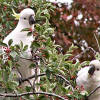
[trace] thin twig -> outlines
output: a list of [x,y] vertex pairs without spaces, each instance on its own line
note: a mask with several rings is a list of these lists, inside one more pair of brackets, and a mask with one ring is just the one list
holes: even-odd
[[[38,77],[37,76],[37,67],[36,65],[35,72],[35,78],[33,82],[33,88],[35,89],[35,87],[36,81]],[[37,90],[35,90],[35,91],[36,91]]]
[[72,60],[75,60],[81,57],[83,57],[81,56],[89,50],[88,48],[86,49],[82,52],[74,57]]
[[92,91],[91,92],[87,97],[88,98],[97,91],[100,87],[99,85],[98,87],[97,87]]
[[[62,75],[58,75],[52,74],[55,75],[57,77],[59,77],[63,79],[67,85],[69,84],[72,88],[73,92],[74,90],[74,89],[70,82],[64,77]],[[21,83],[22,83],[29,80],[36,77],[34,76],[36,75],[32,75],[32,76],[22,79],[21,78]],[[47,74],[43,73],[38,75],[36,76],[38,77],[45,76]]]
[[83,54],[84,54],[88,51],[90,50],[94,52],[93,53],[95,56],[96,52],[92,47],[87,47],[86,49],[79,54],[75,56],[72,60],[75,60],[83,56]]
[[95,56],[96,52],[92,47],[88,47],[89,50],[93,51],[93,52]]
[[64,80],[66,80],[64,81],[68,84],[66,85],[70,84],[69,85],[71,84],[66,78],[61,75],[54,75],[61,78]]
[[0,96],[7,97],[19,97],[27,95],[40,94],[51,96],[57,97],[58,98],[62,100],[67,100],[61,96],[54,93],[42,92],[27,92],[25,93],[18,94],[6,93],[0,93]]
[[[32,76],[22,79],[21,82],[24,82],[36,77],[36,76],[36,75],[32,75]],[[37,75],[38,78],[39,77],[46,75],[47,74],[44,73]]]
[[99,42],[95,33],[94,32],[94,36],[98,47],[100,53],[100,46]]
[[21,77],[22,78],[23,78],[22,74],[17,66],[16,68]]
[[33,92],[35,88],[33,88],[33,86],[31,82],[30,81],[29,79],[28,82],[33,90]]
[[61,75],[54,75],[61,78],[65,81],[66,84],[71,86],[73,92],[74,90],[74,89],[70,82],[64,77]]
[[[57,77],[59,77],[63,79],[67,84],[68,86],[68,84],[71,85],[71,84],[66,78],[61,75],[57,75],[53,74]],[[25,78],[21,80],[22,82],[27,81],[30,79],[35,78],[35,75],[32,75],[32,76]],[[36,76],[38,77],[45,76],[47,74],[43,73],[38,75]]]

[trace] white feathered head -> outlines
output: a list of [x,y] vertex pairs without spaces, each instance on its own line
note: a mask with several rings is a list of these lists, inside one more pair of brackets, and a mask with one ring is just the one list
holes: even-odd
[[27,24],[32,25],[36,23],[35,18],[35,14],[34,10],[31,9],[31,8],[27,8],[25,9],[20,12],[20,14],[15,13],[14,9],[13,12],[13,16],[20,21],[22,22],[20,23],[25,23],[23,24],[29,23]]
[[89,68],[88,72],[91,76],[92,75],[95,73],[99,74],[98,73],[100,74],[100,61],[98,60],[92,60],[89,65],[90,66],[90,70]]

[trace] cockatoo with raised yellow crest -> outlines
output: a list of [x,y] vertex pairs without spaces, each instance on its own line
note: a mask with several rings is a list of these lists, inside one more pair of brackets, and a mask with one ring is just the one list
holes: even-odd
[[[8,42],[11,38],[13,41],[12,45],[20,44],[22,41],[24,46],[27,45],[28,45],[28,50],[27,48],[26,54],[29,56],[27,57],[31,59],[32,56],[31,51],[31,47],[30,49],[31,44],[34,39],[33,40],[33,35],[29,36],[27,36],[28,31],[21,31],[26,28],[30,28],[30,29],[34,30],[35,18],[35,14],[33,10],[29,8],[27,8],[21,11],[21,13],[16,17],[19,17],[19,20],[17,25],[15,29],[10,33],[9,34],[3,41],[4,43],[8,44]],[[31,68],[29,68],[29,67],[32,62],[32,61],[27,60],[27,58],[25,59],[20,58],[18,64],[19,62],[20,67],[18,67],[19,70],[22,76],[22,78],[26,78],[35,74],[35,70]],[[24,84],[25,86],[28,85],[28,82],[24,82],[23,86]],[[34,79],[31,79],[30,81],[32,85],[33,83]],[[41,73],[40,72],[39,68],[37,74]],[[38,81],[39,83],[39,79],[38,77]],[[14,12],[15,16],[16,16],[16,15]]]

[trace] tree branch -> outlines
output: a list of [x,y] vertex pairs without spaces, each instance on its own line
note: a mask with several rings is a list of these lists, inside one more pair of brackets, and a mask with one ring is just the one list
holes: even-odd
[[66,83],[70,85],[71,84],[66,78],[61,75],[54,75],[61,78],[64,80],[65,80]]
[[[66,78],[61,75],[57,75],[53,74],[54,75],[57,77],[59,77],[63,79],[66,83],[68,86],[68,84],[71,85],[71,84]],[[35,75],[32,75],[32,76],[22,79],[21,78],[21,82],[27,81],[33,78],[35,78]],[[38,77],[45,76],[47,74],[43,73],[38,75],[36,76]]]
[[72,60],[75,60],[82,57],[83,55],[84,54],[88,51],[90,50],[94,52],[93,53],[95,56],[96,52],[93,48],[89,47],[87,47],[84,51],[74,57]]
[[98,87],[97,87],[92,91],[90,93],[87,97],[88,98],[97,91],[100,87],[99,85]]
[[100,45],[98,39],[96,35],[96,33],[94,33],[94,35],[97,45],[99,51],[100,53]]
[[[70,85],[71,86],[73,91],[74,91],[74,89],[70,82],[64,77],[61,75],[57,75],[53,74],[54,76],[59,77],[63,79],[65,81],[66,85]],[[35,78],[35,75],[33,75],[31,76],[20,80],[22,81],[19,83],[22,83],[26,81],[28,81],[33,78]],[[38,77],[45,76],[47,74],[43,73],[38,75],[36,76]]]
[[70,82],[64,77],[61,75],[54,75],[61,78],[65,81],[66,84],[71,86],[72,87],[72,91],[74,91],[74,89]]
[[42,92],[27,92],[25,93],[18,94],[6,93],[0,93],[0,96],[7,97],[19,97],[27,95],[31,95],[36,94],[34,95],[38,94],[42,94],[45,95],[52,96],[56,97],[62,100],[67,100],[61,96],[58,95],[54,93]]
[[[29,80],[36,77],[36,76],[36,75],[32,75],[32,76],[22,79],[21,78],[21,83]],[[38,78],[39,77],[46,75],[47,74],[44,73],[37,75]]]

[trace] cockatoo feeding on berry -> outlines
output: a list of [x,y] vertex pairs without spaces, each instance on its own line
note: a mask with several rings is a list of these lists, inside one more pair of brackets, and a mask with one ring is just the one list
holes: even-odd
[[[98,60],[95,60],[91,61],[88,67],[85,67],[83,68],[78,72],[76,82],[79,87],[83,86],[86,91],[91,92],[92,91],[99,86],[100,86],[100,61]],[[88,99],[91,100],[100,100],[100,89],[99,89],[91,95]]]
[[[25,8],[27,9],[22,10],[19,17],[19,21],[16,27],[3,41],[4,43],[8,44],[8,42],[11,38],[13,41],[12,45],[20,44],[22,41],[24,46],[27,45],[28,45],[28,50],[27,48],[26,54],[29,56],[27,57],[31,59],[32,55],[31,54],[31,49],[30,47],[33,40],[33,35],[29,36],[27,36],[28,31],[21,31],[26,28],[30,28],[30,29],[34,30],[35,18],[34,19],[35,15],[35,14],[33,10],[29,8]],[[22,77],[22,78],[26,78],[30,76],[35,74],[35,70],[30,68],[29,67],[32,62],[28,60],[20,58],[19,61],[19,63],[20,67],[18,68],[20,73],[21,73]],[[31,83],[32,85],[34,80],[32,79],[31,79],[31,81],[30,79]],[[41,73],[40,72],[39,68],[37,74]],[[26,85],[29,83],[25,82],[24,85]],[[39,82],[39,79],[38,80]]]

